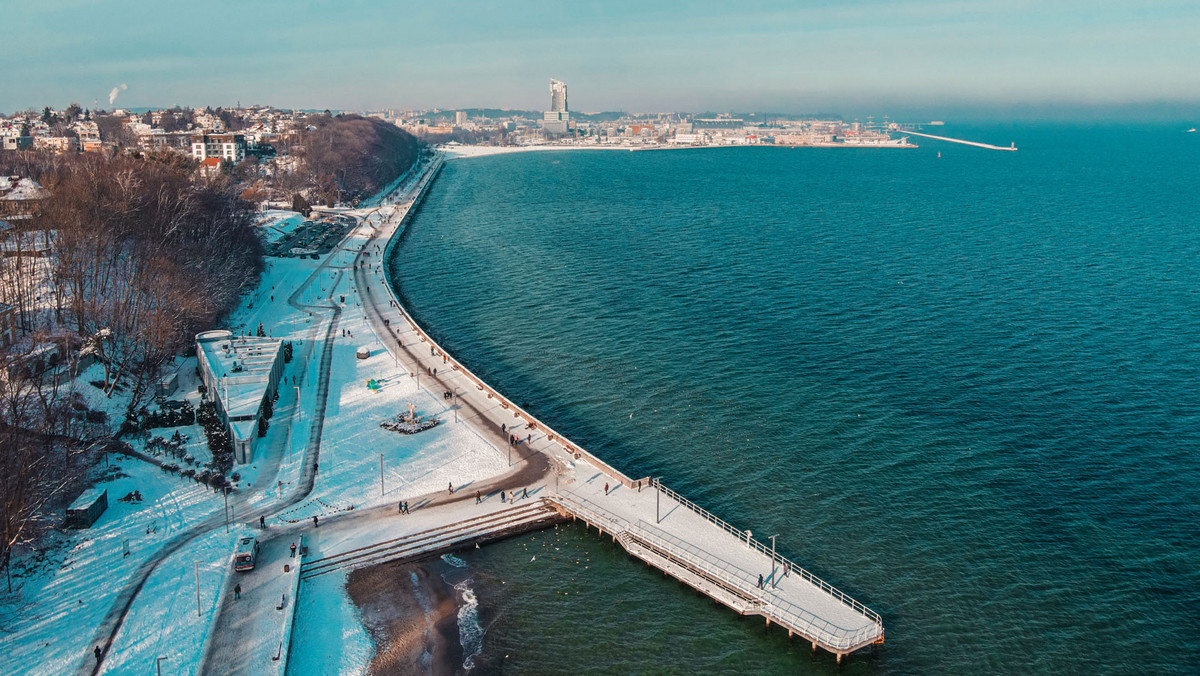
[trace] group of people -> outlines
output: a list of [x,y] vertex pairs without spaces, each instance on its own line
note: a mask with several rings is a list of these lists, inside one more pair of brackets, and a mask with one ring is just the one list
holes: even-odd
[[407,501],[403,501],[398,504],[398,513],[403,514],[409,514],[409,507]]

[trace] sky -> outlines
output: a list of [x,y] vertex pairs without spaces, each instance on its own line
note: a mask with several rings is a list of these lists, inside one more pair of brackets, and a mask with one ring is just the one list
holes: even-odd
[[0,112],[77,103],[106,108],[110,91],[119,86],[116,107],[269,104],[282,107],[345,110],[484,107],[547,109],[549,77],[567,81],[571,110],[833,112],[848,115],[904,115],[983,112],[1031,117],[1112,112],[1200,116],[1200,3],[1195,0],[841,0],[644,2],[526,0],[439,2],[200,0],[152,3],[123,0],[8,0],[2,14]]

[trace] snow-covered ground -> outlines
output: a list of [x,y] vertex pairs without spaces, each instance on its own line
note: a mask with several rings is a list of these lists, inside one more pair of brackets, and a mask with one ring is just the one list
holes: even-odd
[[[504,455],[465,422],[456,424],[439,391],[427,392],[380,344],[365,321],[351,272],[357,248],[366,242],[370,226],[402,217],[407,204],[353,210],[367,224],[323,260],[270,258],[258,287],[224,323],[232,332],[254,334],[260,323],[267,335],[293,341],[296,353],[286,370],[268,435],[258,443],[252,463],[233,468],[243,476],[231,498],[232,529],[225,533],[222,494],[133,458],[110,458],[121,471],[98,484],[109,489],[109,510],[89,529],[58,534],[59,545],[38,564],[22,561],[30,572],[14,580],[15,593],[0,600],[0,673],[62,674],[91,667],[97,630],[140,565],[157,561],[135,598],[102,664],[104,673],[153,673],[158,657],[168,673],[194,673],[199,666],[219,602],[230,590],[232,548],[238,533],[257,529],[257,516],[270,517],[272,526],[303,528],[309,518],[385,504],[499,474],[509,467]],[[296,627],[297,640],[329,646],[330,663],[314,665],[315,673],[351,673],[366,667],[371,643],[334,576],[324,576],[331,594],[313,594],[309,608],[302,599]],[[301,502],[275,514],[303,481],[305,450],[317,440],[310,439],[326,332],[334,303],[342,309],[333,340],[319,467],[312,490]],[[440,417],[442,424],[412,437],[381,429],[378,423],[405,410],[410,401],[421,414]],[[120,395],[109,398],[86,382],[103,378],[99,365],[79,377],[89,407],[108,412],[112,425],[120,422],[126,404]],[[170,397],[198,402],[193,360],[179,360],[180,389]],[[200,426],[155,429],[152,434],[168,438],[176,429],[189,436],[188,451],[199,460],[204,439]],[[160,552],[170,538],[200,526],[195,535],[164,558]],[[286,212],[264,227],[287,229],[296,220]],[[136,489],[143,495],[142,504],[121,503],[116,499]],[[405,176],[394,185],[411,191],[416,176]],[[375,201],[411,203],[410,195],[402,194]],[[361,345],[370,348],[370,358],[358,360],[354,354]],[[130,439],[137,451],[144,449],[144,440]]]
[[305,220],[302,214],[288,210],[269,210],[261,214],[256,224],[260,230],[260,232],[267,243],[273,243],[297,229]]

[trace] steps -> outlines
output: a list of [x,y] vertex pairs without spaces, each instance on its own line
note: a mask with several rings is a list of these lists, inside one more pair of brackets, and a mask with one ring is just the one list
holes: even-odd
[[422,556],[453,549],[468,542],[486,539],[495,534],[560,520],[561,516],[545,498],[524,505],[488,514],[340,553],[302,563],[301,580],[347,568],[353,569],[385,562]]

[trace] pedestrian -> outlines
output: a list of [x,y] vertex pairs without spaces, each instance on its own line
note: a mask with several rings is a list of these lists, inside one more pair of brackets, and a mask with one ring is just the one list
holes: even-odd
[[480,504],[481,502],[481,496],[480,491],[477,491],[475,498],[476,500],[476,504]]
[[764,584],[764,579],[762,574],[758,574],[758,580],[757,585],[759,589],[762,589]]
[[505,491],[501,491],[501,502],[504,503],[506,499],[506,495]]
[[314,515],[312,518],[314,525],[314,527],[319,527],[319,523],[318,516]]
[[235,600],[240,599],[241,592],[241,588],[240,583],[235,585],[234,592],[234,596]]
[[606,483],[604,489],[605,494],[606,496],[609,492],[609,485],[610,484]]
[[295,543],[296,542],[293,542],[290,547],[290,558],[295,558],[296,551],[297,547]]
[[398,514],[402,514],[404,510],[404,504],[402,500],[398,505]]
[[97,663],[101,662],[102,652],[101,648],[97,645],[94,649],[94,653]]
[[523,498],[527,498],[528,496],[528,491],[526,487],[524,490],[523,488]]
[[405,514],[410,514],[409,504],[406,500],[404,503],[404,510]]
[[502,424],[502,432],[508,433],[507,432],[506,424]]
[[786,562],[784,564],[784,576],[785,578],[789,576],[790,570],[790,564]]
[[531,434],[528,434],[526,443],[531,443]]
[[449,482],[448,487],[448,493],[452,495],[453,493],[453,487],[452,482]]
[[260,516],[260,527],[264,529],[266,528],[265,520],[265,516],[261,515]]

